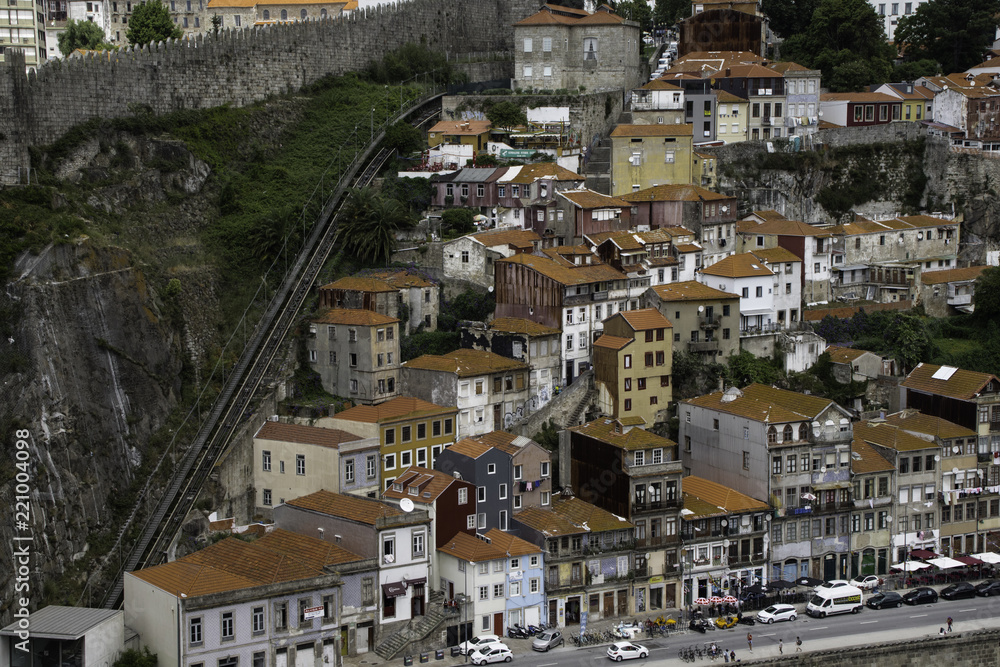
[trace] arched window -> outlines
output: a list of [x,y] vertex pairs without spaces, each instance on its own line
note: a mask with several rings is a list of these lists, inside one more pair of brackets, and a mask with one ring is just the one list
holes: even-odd
[[283,9],[280,14],[281,20],[285,21],[288,17],[287,12],[288,11]]
[[302,10],[301,8],[300,16],[303,21],[307,18],[307,10],[303,8]]
[[326,8],[322,8],[320,13],[320,17],[323,19],[327,18],[327,10]]
[[783,430],[783,441],[788,442],[792,441],[793,437],[793,429],[790,424],[786,424]]
[[262,16],[263,20],[270,20],[270,15],[269,10],[264,9]]
[[808,432],[807,425],[804,423],[800,424],[798,433],[799,435],[798,439],[801,441],[804,441],[808,439]]
[[767,433],[767,440],[768,444],[775,444],[777,441],[777,429],[773,426],[769,426]]

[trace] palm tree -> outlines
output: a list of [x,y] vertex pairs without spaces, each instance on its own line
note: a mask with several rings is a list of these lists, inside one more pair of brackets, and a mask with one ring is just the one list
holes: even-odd
[[350,190],[339,215],[339,226],[335,241],[339,243],[342,251],[357,258],[366,265],[383,265],[388,264],[396,245],[396,232],[413,226],[414,221],[409,212],[398,201],[382,197],[369,188]]

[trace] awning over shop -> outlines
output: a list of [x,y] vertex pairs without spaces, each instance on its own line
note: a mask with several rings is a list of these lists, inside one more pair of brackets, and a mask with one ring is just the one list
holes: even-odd
[[426,584],[428,578],[424,577],[416,578],[411,580],[406,578],[405,583],[410,586],[414,586]]
[[382,585],[383,593],[385,597],[390,598],[405,596],[406,592],[406,585],[401,582],[391,582]]
[[974,557],[970,556],[961,556],[954,559],[958,561],[965,565],[969,566],[982,565],[984,561]]
[[940,557],[927,560],[926,562],[941,569],[950,569],[963,566],[964,564],[957,560],[947,557]]

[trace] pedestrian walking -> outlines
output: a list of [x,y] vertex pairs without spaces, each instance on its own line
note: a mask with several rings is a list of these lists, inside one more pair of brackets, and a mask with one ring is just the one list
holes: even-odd
[[779,638],[778,642],[779,654],[783,654],[783,642],[781,638]]
[[800,637],[798,635],[796,638],[796,652],[801,652],[802,641]]
[[734,650],[730,650],[729,657],[730,655],[730,662],[736,662],[736,655]]
[[749,651],[752,652],[752,634],[748,632],[747,636],[748,648],[749,646]]
[[953,632],[953,621],[952,617],[949,616],[947,619],[947,632],[949,633]]

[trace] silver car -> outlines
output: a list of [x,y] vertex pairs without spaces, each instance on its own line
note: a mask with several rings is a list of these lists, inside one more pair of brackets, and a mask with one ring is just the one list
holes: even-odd
[[564,644],[564,638],[560,631],[547,631],[533,638],[532,646],[533,650],[545,652],[560,645]]

